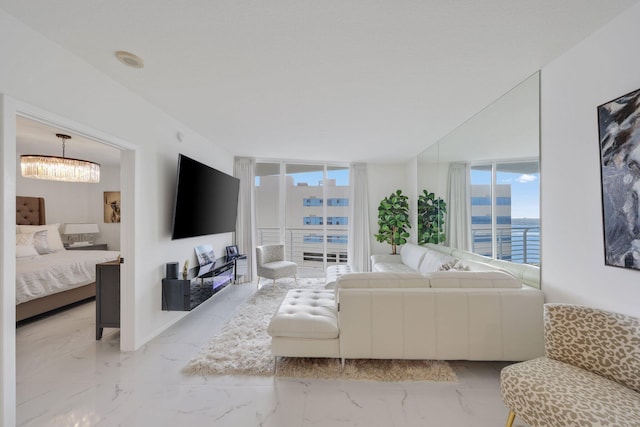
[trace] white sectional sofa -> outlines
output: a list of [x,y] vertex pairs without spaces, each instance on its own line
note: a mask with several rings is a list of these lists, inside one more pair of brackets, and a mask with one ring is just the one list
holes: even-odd
[[510,273],[526,285],[540,289],[540,268],[531,265],[512,263],[507,261],[497,260],[470,252],[460,250],[441,245],[427,244],[420,246],[409,243],[402,246],[398,255],[371,255],[372,272],[413,272],[428,273],[438,271],[456,270],[463,271],[485,271],[502,270]]
[[354,358],[393,359],[489,360],[520,361],[540,356],[544,353],[543,328],[543,296],[540,290],[523,283],[523,278],[535,280],[536,272],[521,266],[513,266],[514,273],[505,268],[469,258],[451,257],[456,251],[441,248],[437,249],[408,244],[403,246],[400,255],[372,256],[374,273],[345,273],[336,278],[334,291],[290,291],[271,321],[268,331],[272,337],[273,356]]

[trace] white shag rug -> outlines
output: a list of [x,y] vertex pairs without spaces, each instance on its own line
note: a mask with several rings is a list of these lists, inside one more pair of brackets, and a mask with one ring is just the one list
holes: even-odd
[[[275,289],[269,280],[250,298],[238,307],[230,320],[199,354],[189,362],[182,372],[189,375],[240,375],[269,376],[274,375],[274,359],[270,351],[271,338],[267,332],[267,327],[284,296],[292,288],[320,289],[324,287],[324,278],[299,278],[297,285],[292,278],[278,280]],[[279,358],[276,377],[371,380],[380,381],[456,381],[456,375],[446,361],[370,360],[347,360],[344,369],[340,369],[340,359],[308,358]]]

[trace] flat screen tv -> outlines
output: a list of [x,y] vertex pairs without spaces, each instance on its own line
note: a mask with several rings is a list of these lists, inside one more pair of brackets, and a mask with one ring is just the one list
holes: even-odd
[[177,239],[235,231],[238,201],[239,179],[231,176],[188,157],[180,153],[178,163],[177,184],[172,226],[172,239]]

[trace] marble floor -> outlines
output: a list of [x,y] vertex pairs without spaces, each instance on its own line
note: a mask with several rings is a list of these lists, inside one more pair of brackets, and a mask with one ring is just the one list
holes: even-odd
[[[209,340],[232,314],[235,307],[255,291],[255,283],[229,286],[136,352],[119,353],[119,333],[117,329],[106,329],[101,341],[95,341],[95,304],[91,302],[17,328],[17,417],[19,426],[213,426],[385,426],[463,426],[484,427],[504,425],[508,412],[499,395],[499,372],[505,363],[483,362],[451,362],[459,379],[454,383],[381,383],[362,381],[277,379],[257,377],[192,377],[181,374],[180,370]],[[515,425],[523,426],[517,418]]]

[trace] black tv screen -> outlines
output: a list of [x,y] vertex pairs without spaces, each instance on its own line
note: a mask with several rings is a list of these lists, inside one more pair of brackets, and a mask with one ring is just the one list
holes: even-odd
[[174,208],[172,230],[172,239],[177,239],[235,231],[237,211],[239,184],[239,179],[224,173],[199,162],[180,153],[178,163],[177,186]]

